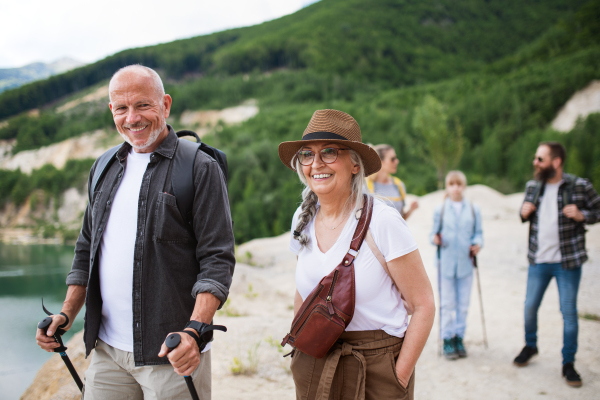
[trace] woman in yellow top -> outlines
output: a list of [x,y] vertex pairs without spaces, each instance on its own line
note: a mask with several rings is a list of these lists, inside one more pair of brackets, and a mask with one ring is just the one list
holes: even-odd
[[387,144],[380,144],[373,147],[378,154],[382,162],[381,170],[377,173],[367,178],[366,182],[369,192],[376,194],[389,200],[406,221],[414,210],[418,208],[418,204],[416,201],[411,204],[407,212],[404,211],[406,194],[406,189],[404,183],[398,178],[391,175],[396,173],[399,162],[393,147]]

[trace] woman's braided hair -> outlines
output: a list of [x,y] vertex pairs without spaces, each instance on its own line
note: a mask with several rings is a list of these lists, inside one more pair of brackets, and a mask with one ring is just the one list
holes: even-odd
[[[297,157],[293,157],[291,164],[298,174],[299,178],[305,187],[302,192],[302,197],[301,212],[298,217],[298,221],[293,233],[293,237],[300,242],[301,247],[308,246],[310,242],[310,236],[304,230],[307,225],[315,216],[317,212],[317,208],[318,196],[310,189],[306,178],[302,170],[302,166]],[[349,149],[351,160],[354,164],[360,166],[358,173],[353,175],[351,181],[351,198],[350,204],[353,204],[355,213],[362,205],[363,189],[365,177],[364,172],[364,165],[360,156],[356,151]]]

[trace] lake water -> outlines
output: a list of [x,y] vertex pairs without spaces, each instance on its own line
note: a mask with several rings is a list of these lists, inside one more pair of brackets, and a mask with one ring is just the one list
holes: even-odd
[[[0,400],[16,400],[32,382],[38,370],[52,356],[35,345],[36,324],[46,316],[42,309],[41,298],[43,297],[47,309],[54,313],[59,313],[67,290],[65,282],[73,257],[73,246],[37,245],[8,245],[0,243],[0,309],[2,313],[2,321],[0,325],[0,338],[3,350],[0,359]],[[76,319],[72,328],[63,336],[65,344],[73,334],[83,329],[83,310]]]

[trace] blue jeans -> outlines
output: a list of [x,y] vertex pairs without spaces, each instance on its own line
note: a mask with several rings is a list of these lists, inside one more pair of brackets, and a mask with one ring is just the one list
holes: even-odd
[[442,339],[448,339],[456,336],[464,338],[466,327],[466,320],[469,307],[473,273],[463,278],[449,278],[441,277],[441,313],[442,335]]
[[541,264],[530,265],[528,275],[524,317],[525,317],[525,338],[527,346],[537,348],[537,314],[544,294],[552,278],[556,278],[559,294],[560,309],[563,316],[564,326],[563,347],[562,351],[563,359],[563,364],[574,362],[578,343],[578,325],[577,298],[581,275],[581,267],[574,269],[563,269],[560,263],[545,263]]

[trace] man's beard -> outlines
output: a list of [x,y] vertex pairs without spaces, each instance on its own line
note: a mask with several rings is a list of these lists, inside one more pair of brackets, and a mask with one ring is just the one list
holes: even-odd
[[[142,150],[154,144],[158,137],[164,129],[166,125],[165,119],[161,119],[160,124],[159,122],[159,127],[150,133],[146,142],[141,145],[136,145],[130,140],[128,136],[123,133],[118,129],[117,130],[124,140],[132,146],[136,150]],[[123,128],[136,128],[135,124],[125,124]]]
[[556,175],[556,170],[551,164],[549,167],[540,169],[535,172],[535,179],[539,181],[545,182],[552,178]]

